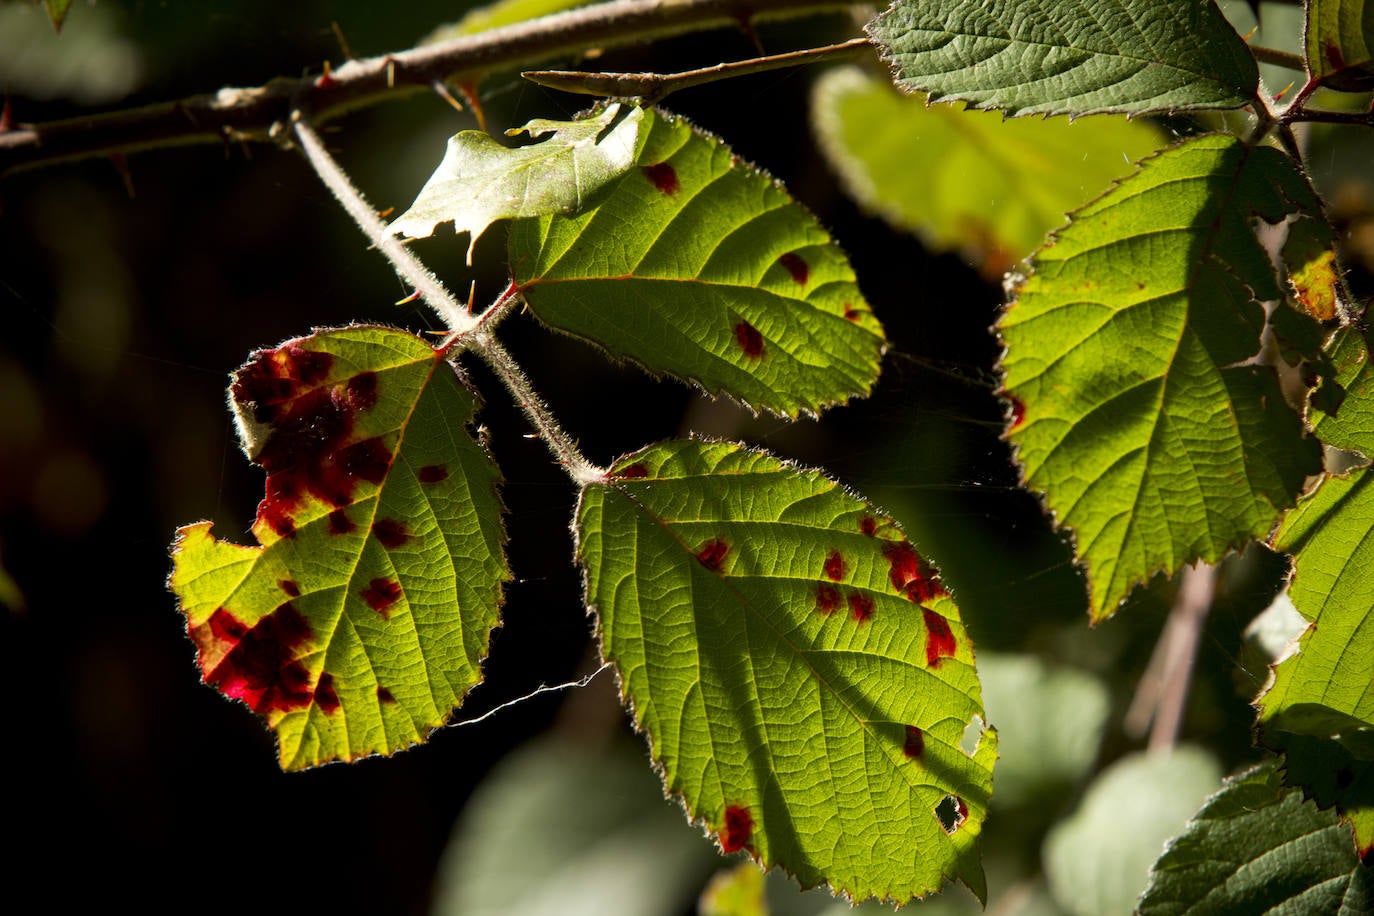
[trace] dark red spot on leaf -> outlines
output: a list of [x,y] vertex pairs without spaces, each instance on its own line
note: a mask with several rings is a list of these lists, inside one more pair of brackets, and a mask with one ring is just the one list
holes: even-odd
[[328,521],[331,533],[336,534],[346,534],[356,530],[356,525],[349,517],[344,509],[337,509],[328,514]]
[[824,615],[830,615],[839,607],[841,600],[840,592],[833,586],[823,583],[818,586],[817,593],[817,610]]
[[339,710],[341,703],[333,685],[333,676],[326,672],[321,674],[314,692],[314,699],[317,706],[324,712],[331,715]]
[[874,601],[870,596],[857,592],[852,592],[848,598],[848,602],[853,620],[862,624],[872,618],[874,611]]
[[809,276],[809,265],[797,252],[787,252],[780,256],[779,261],[792,277],[795,282],[801,285],[806,284]]
[[729,544],[716,538],[705,543],[698,551],[696,555],[697,560],[708,569],[719,572],[729,550]]
[[927,629],[926,652],[927,662],[930,667],[938,667],[941,658],[954,656],[956,650],[956,642],[947,620],[936,612],[923,608],[923,618]]
[[737,852],[747,847],[751,838],[754,826],[753,818],[748,809],[738,806],[728,806],[725,813],[725,826],[721,836],[722,851],[727,854]]
[[411,537],[405,525],[399,521],[388,517],[375,521],[371,530],[384,547],[391,549],[399,548],[408,542]]
[[648,474],[647,468],[641,463],[636,462],[618,472],[615,476],[621,479],[637,479],[646,478]]
[[1344,69],[1346,65],[1339,47],[1335,41],[1328,39],[1325,43],[1323,48],[1326,61],[1329,69],[1336,71]]
[[279,588],[290,597],[294,598],[300,596],[301,592],[297,583],[289,579],[283,579],[278,582]]
[[741,321],[736,324],[734,329],[737,342],[741,350],[750,358],[761,358],[764,351],[764,341],[760,332],[747,321]]
[[[192,635],[200,648],[200,661],[205,683],[218,687],[228,697],[240,699],[257,712],[290,711],[307,707],[313,698],[309,672],[296,657],[298,649],[314,638],[308,621],[287,601],[249,628],[223,608],[218,609],[205,624],[193,630]],[[220,657],[213,667],[206,670],[207,658]]]
[[388,688],[379,685],[376,689],[376,694],[380,703],[387,704],[391,704],[396,702],[394,697]]
[[670,196],[676,194],[680,188],[680,181],[674,168],[668,161],[640,167],[643,172],[659,191]]
[[1374,865],[1374,843],[1358,849],[1358,855],[1362,865],[1367,867]]
[[843,558],[838,550],[832,550],[824,562],[824,573],[826,577],[833,581],[837,582],[842,580],[844,575],[844,563]]
[[861,312],[850,303],[845,303],[843,315],[845,319],[853,322],[857,321],[861,313]]
[[906,736],[903,748],[904,755],[910,759],[919,759],[924,753],[924,739],[922,730],[918,727],[909,724],[906,728]]
[[449,477],[449,471],[444,465],[428,465],[420,468],[417,472],[417,477],[420,482],[426,484],[433,484],[441,482]]
[[1014,430],[1020,427],[1024,421],[1025,413],[1025,405],[1021,400],[1009,395],[1005,395],[1011,405],[1009,417],[1009,429]]
[[924,602],[947,593],[939,581],[932,566],[919,556],[909,542],[887,542],[882,550],[890,565],[890,581],[894,588],[913,602]]
[[860,521],[860,530],[865,536],[872,537],[876,536],[877,526],[877,521],[872,515],[864,515]]
[[365,410],[374,406],[377,401],[377,376],[375,372],[367,371],[358,374],[349,379],[346,385],[346,394],[348,406],[356,410]]
[[374,610],[381,614],[384,619],[389,619],[390,613],[389,609],[402,596],[402,590],[400,584],[394,580],[383,578],[374,578],[361,593],[363,600]]

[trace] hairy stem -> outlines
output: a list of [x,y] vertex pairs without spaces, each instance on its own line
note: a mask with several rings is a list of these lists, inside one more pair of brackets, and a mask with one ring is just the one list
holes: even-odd
[[318,124],[351,110],[432,87],[439,80],[474,83],[495,70],[522,67],[548,58],[712,28],[746,24],[757,18],[792,16],[855,5],[844,0],[614,0],[427,46],[349,62],[319,77],[277,78],[257,88],[231,89],[157,105],[35,125],[25,125],[0,133],[0,176],[16,169],[107,154],[188,144],[272,141],[289,134],[291,113],[304,110]]
[[1274,65],[1301,72],[1306,72],[1306,61],[1301,55],[1257,45],[1248,45],[1253,57],[1259,62]]
[[297,117],[294,124],[294,131],[303,152],[323,182],[377,249],[383,253],[404,282],[415,289],[454,334],[461,334],[477,326],[478,321],[452,294],[386,227],[373,209],[326,150],[318,134],[304,118]]

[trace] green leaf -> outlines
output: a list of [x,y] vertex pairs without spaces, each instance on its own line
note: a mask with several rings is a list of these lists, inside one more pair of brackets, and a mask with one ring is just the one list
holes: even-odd
[[679,807],[666,800],[641,747],[619,739],[602,748],[580,741],[546,739],[520,749],[501,761],[467,802],[438,869],[433,916],[675,916],[686,911],[702,883],[720,861],[698,832],[683,822]]
[[1017,0],[899,0],[865,28],[893,67],[895,84],[906,90],[929,92],[932,99],[963,99],[978,108],[996,108],[1012,115],[1047,114],[1140,113],[1239,107],[1255,102],[1259,73],[1247,47],[1210,0],[1083,0],[1030,4]]
[[943,586],[893,522],[828,479],[735,444],[682,441],[655,445],[619,461],[605,479],[584,489],[576,518],[589,607],[599,616],[603,655],[619,669],[623,692],[670,792],[681,796],[692,819],[706,824],[726,854],[743,850],[765,867],[780,865],[807,887],[825,884],[854,898],[879,897],[905,902],[958,877],[982,899],[986,888],[975,845],[985,816],[997,743],[994,729],[985,729],[971,754],[960,748],[965,729],[983,716],[971,643]]
[[923,95],[905,96],[855,66],[829,70],[814,86],[813,108],[817,134],[827,158],[849,192],[864,208],[899,228],[916,232],[935,250],[961,248],[983,264],[983,273],[997,278],[1042,243],[1047,233],[1063,223],[1065,212],[1099,195],[1111,182],[1133,170],[1132,162],[1157,149],[1163,138],[1149,123],[1116,117],[1095,117],[1073,122],[1062,120],[1004,120],[991,112],[963,112],[962,106],[928,106]]
[[71,0],[42,0],[51,21],[55,31],[60,32],[71,5]]
[[765,874],[751,862],[743,862],[733,868],[719,872],[711,881],[701,896],[698,908],[698,916],[769,916],[770,912],[765,894]]
[[1178,831],[1206,797],[1217,788],[1222,775],[1213,757],[1198,749],[1185,747],[1166,753],[1136,753],[1110,765],[1090,787],[1077,811],[1050,831],[1044,846],[1044,863],[1049,885],[1056,902],[1068,912],[1080,916],[1110,916],[1132,914],[1139,893],[1166,840]]
[[978,668],[988,720],[998,728],[999,752],[995,806],[999,811],[1022,805],[1043,805],[1047,797],[1070,786],[1093,768],[1111,704],[1105,687],[1099,679],[1087,673],[1063,666],[1050,667],[1037,658],[979,651]]
[[1321,387],[1312,395],[1310,416],[1314,432],[1324,443],[1341,448],[1357,450],[1374,459],[1374,369],[1370,364],[1369,330],[1351,326],[1338,332],[1327,350],[1334,372],[1322,380]]
[[183,527],[178,534],[170,583],[179,600],[205,682],[250,706],[276,732],[282,767],[292,769],[401,749],[424,739],[479,680],[491,630],[497,623],[505,566],[497,470],[483,446],[467,432],[478,401],[441,354],[411,334],[384,328],[359,326],[315,333],[257,353],[236,373],[230,391],[246,453],[268,471],[266,493],[253,526],[257,546],[242,546],[213,538],[211,521]]
[[615,103],[571,123],[536,119],[507,135],[524,132],[543,141],[509,149],[482,131],[463,131],[450,138],[444,158],[409,209],[392,223],[389,231],[417,238],[431,236],[439,223],[453,221],[456,233],[470,232],[469,265],[476,242],[489,225],[500,219],[538,216],[584,208],[602,188],[632,166],[638,146],[643,110]]
[[1307,16],[1305,34],[1305,48],[1310,78],[1331,88],[1355,92],[1374,90],[1374,4],[1364,0],[1306,0]]
[[1003,361],[1004,389],[1013,400],[1015,421],[1010,433],[1029,486],[1042,492],[1058,523],[1075,530],[1077,556],[1087,571],[1093,621],[1110,616],[1136,584],[1200,559],[1214,563],[1231,548],[1266,535],[1294,499],[1307,476],[1321,470],[1320,445],[1304,435],[1300,418],[1287,407],[1272,370],[1245,362],[1259,351],[1264,312],[1256,300],[1282,298],[1269,258],[1253,233],[1253,216],[1273,223],[1294,212],[1320,212],[1316,198],[1291,160],[1271,148],[1248,148],[1228,136],[1209,135],[1187,141],[1144,162],[1139,172],[1081,211],[1034,257],[1033,272],[998,324],[1007,348]]
[[508,238],[513,276],[531,310],[547,324],[595,343],[615,356],[695,382],[712,394],[723,392],[754,406],[790,416],[866,394],[876,379],[884,346],[882,330],[861,295],[847,258],[814,218],[769,177],[736,158],[723,143],[669,114],[646,111],[639,165],[617,183],[596,207],[576,215],[557,215],[515,223]]
[[500,0],[469,10],[459,21],[438,27],[421,41],[421,45],[438,43],[592,4],[595,0]]
[[1228,780],[1220,791],[1211,797],[1156,863],[1140,906],[1141,916],[1169,916],[1246,913],[1364,913],[1374,904],[1370,870],[1361,866],[1351,847],[1348,831],[1339,825],[1335,814],[1320,811],[1297,791],[1284,787],[1276,763],[1267,763]]

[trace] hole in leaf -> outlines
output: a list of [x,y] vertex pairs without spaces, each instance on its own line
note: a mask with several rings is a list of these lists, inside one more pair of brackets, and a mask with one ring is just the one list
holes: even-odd
[[960,748],[963,753],[971,757],[975,755],[980,744],[986,727],[985,723],[979,716],[974,715],[964,729],[960,743]]
[[966,803],[959,797],[952,795],[946,795],[937,805],[934,812],[943,830],[948,834],[953,834],[968,817],[968,811]]

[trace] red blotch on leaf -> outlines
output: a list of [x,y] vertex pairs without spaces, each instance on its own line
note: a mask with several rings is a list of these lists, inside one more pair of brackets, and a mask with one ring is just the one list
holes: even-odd
[[281,590],[289,596],[293,598],[300,596],[301,592],[297,583],[289,579],[279,580],[278,585]]
[[822,614],[828,616],[839,607],[841,600],[840,592],[833,586],[822,583],[817,587],[817,610]]
[[938,667],[941,658],[954,656],[956,649],[956,642],[947,620],[936,612],[923,608],[924,623],[927,629],[926,652],[928,667]]
[[448,469],[443,465],[428,465],[420,468],[417,472],[417,477],[420,482],[424,484],[433,484],[441,482],[447,479],[449,475]]
[[861,312],[852,305],[852,303],[845,303],[844,308],[843,317],[847,320],[853,322],[857,321],[861,313]]
[[373,610],[378,612],[385,619],[389,619],[391,606],[399,600],[402,594],[401,585],[395,580],[383,578],[374,578],[361,593],[361,597]]
[[909,724],[906,728],[906,735],[903,750],[904,755],[910,759],[919,759],[924,753],[924,739],[922,730],[918,727]]
[[349,517],[344,509],[337,509],[328,514],[328,520],[331,533],[336,534],[346,534],[356,530],[356,525]]
[[383,704],[392,704],[396,702],[394,697],[388,688],[379,685],[376,689],[376,694],[379,702]]
[[623,469],[615,474],[616,477],[622,479],[637,479],[646,478],[648,474],[647,468],[641,463],[636,462]]
[[882,549],[890,565],[890,581],[894,588],[910,600],[919,603],[947,594],[940,582],[932,566],[919,556],[909,542],[887,542]]
[[374,522],[371,530],[384,547],[395,550],[410,541],[411,536],[403,523],[395,519],[383,518]]
[[725,814],[725,825],[721,837],[722,851],[727,854],[737,852],[745,848],[751,839],[754,826],[754,821],[748,809],[740,806],[727,806]]
[[788,272],[796,283],[805,285],[809,277],[809,265],[797,252],[787,252],[780,256],[779,262]]
[[872,515],[864,515],[860,521],[860,532],[866,536],[873,537],[876,535],[877,527],[877,521]]
[[[228,697],[240,699],[256,712],[289,711],[305,708],[313,699],[310,674],[297,657],[297,650],[314,639],[309,622],[287,601],[249,628],[224,608],[217,609],[205,624],[192,630],[191,635],[197,644],[204,682],[217,687]],[[217,657],[218,661],[207,670],[207,660]]]
[[761,358],[764,352],[764,341],[760,332],[747,321],[739,321],[734,328],[737,343],[746,356],[753,358]]
[[674,167],[667,161],[641,167],[644,174],[660,192],[670,196],[676,194],[680,188],[680,182]]
[[872,618],[874,611],[874,601],[870,596],[857,592],[852,592],[848,598],[848,602],[853,620],[862,624]]
[[709,570],[719,572],[729,550],[729,544],[722,540],[714,539],[701,546],[696,555],[696,559]]
[[1339,47],[1335,41],[1328,39],[1325,43],[1323,49],[1327,65],[1331,70],[1336,71],[1344,69],[1346,65],[1342,54]]
[[1004,395],[1011,405],[1008,430],[1014,430],[1020,427],[1024,421],[1025,413],[1025,405],[1021,400],[1010,395]]
[[826,577],[833,581],[837,582],[842,580],[844,575],[844,563],[843,558],[838,550],[832,550],[824,562],[824,573]]
[[365,371],[349,379],[345,387],[348,406],[358,410],[367,410],[376,404],[378,383],[376,373],[372,371]]
[[321,674],[314,692],[314,700],[317,706],[324,712],[331,715],[338,711],[341,704],[333,683],[333,676],[326,672]]

